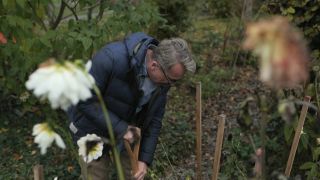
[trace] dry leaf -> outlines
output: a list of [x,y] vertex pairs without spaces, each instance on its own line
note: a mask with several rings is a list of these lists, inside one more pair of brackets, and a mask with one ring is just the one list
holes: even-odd
[[19,153],[14,153],[13,156],[14,161],[15,160],[19,160],[23,159],[23,155],[17,154]]

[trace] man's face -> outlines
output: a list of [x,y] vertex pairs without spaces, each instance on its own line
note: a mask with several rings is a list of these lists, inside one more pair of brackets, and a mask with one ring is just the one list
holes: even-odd
[[147,61],[147,69],[149,77],[154,83],[159,84],[167,84],[172,85],[175,81],[180,80],[183,76],[185,71],[183,65],[179,63],[172,66],[171,67],[169,70],[165,70],[156,59],[152,58],[152,53],[154,53],[150,50],[148,50],[147,55],[148,60]]

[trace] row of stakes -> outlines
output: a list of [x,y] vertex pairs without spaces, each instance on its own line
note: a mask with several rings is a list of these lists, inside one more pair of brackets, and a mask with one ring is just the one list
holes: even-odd
[[[201,106],[201,82],[196,83],[196,179],[201,180],[201,167],[202,151],[201,147],[202,143],[201,136],[202,138],[202,130],[201,126],[202,122],[201,117],[202,112],[201,111],[202,107]],[[308,109],[308,104],[310,103],[311,97],[309,96],[305,96],[304,101],[300,115],[297,127],[296,128],[295,135],[292,144],[284,175],[289,178],[297,149],[303,127],[306,117]],[[217,180],[219,172],[220,166],[220,160],[224,134],[225,122],[226,117],[224,114],[220,114],[218,120],[219,120],[215,146],[214,157],[213,163],[212,180]],[[264,170],[262,168],[262,173]]]

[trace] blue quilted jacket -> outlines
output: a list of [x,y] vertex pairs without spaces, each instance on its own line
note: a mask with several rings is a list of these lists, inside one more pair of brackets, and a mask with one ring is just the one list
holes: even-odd
[[[139,99],[143,94],[139,89],[139,74],[141,66],[144,61],[148,45],[152,44],[157,45],[158,41],[151,37],[143,33],[139,32],[128,36],[123,41],[119,41],[108,44],[95,54],[92,60],[92,66],[89,73],[94,77],[95,81],[103,96],[111,120],[114,133],[117,139],[117,143],[121,144],[123,136],[126,132],[129,123],[142,128],[142,136],[139,156],[139,160],[146,162],[149,166],[152,162],[162,124],[162,119],[165,111],[166,97],[169,87],[167,86],[160,86],[154,91],[152,96],[148,103],[143,106],[141,111],[137,114],[135,113]],[[70,108],[67,113],[69,118],[76,129],[73,133],[73,136],[75,141],[89,133],[94,133],[100,136],[108,137],[106,123],[101,108],[95,95],[93,97]]]

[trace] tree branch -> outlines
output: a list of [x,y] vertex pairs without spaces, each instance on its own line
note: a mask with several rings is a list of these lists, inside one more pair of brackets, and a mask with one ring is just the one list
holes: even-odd
[[[86,11],[90,8],[94,8],[100,5],[100,0],[99,2],[91,6],[87,7],[84,8],[77,12],[78,14],[82,14],[81,13]],[[62,20],[66,20],[70,18],[70,17],[74,15],[71,14],[69,15],[67,15],[62,18]],[[80,17],[80,18],[78,17],[79,19],[83,19]],[[73,9],[75,8],[74,6]]]
[[59,12],[57,17],[55,21],[51,27],[51,29],[56,29],[62,19],[63,14],[66,6],[67,4],[63,1],[65,0],[62,0],[61,3]]
[[100,0],[100,4],[99,11],[98,15],[96,16],[96,20],[99,21],[102,19],[104,12],[106,1],[104,0]]
[[37,14],[35,9],[32,5],[30,1],[27,1],[27,3],[30,7],[32,10],[34,16],[35,16],[38,23],[45,31],[47,31],[47,27],[46,27],[44,22],[42,20]]
[[52,0],[50,0],[48,4],[45,8],[46,8],[46,13],[49,18],[49,25],[52,26],[56,18],[55,14],[54,13],[54,8],[55,10],[54,3],[53,4]]
[[67,8],[71,11],[77,22],[79,19],[76,13],[75,9],[77,5],[77,4],[73,7],[72,8],[69,4],[65,3]]
[[92,6],[90,7],[89,7],[87,15],[88,21],[89,22],[92,18],[92,14],[94,7]]

